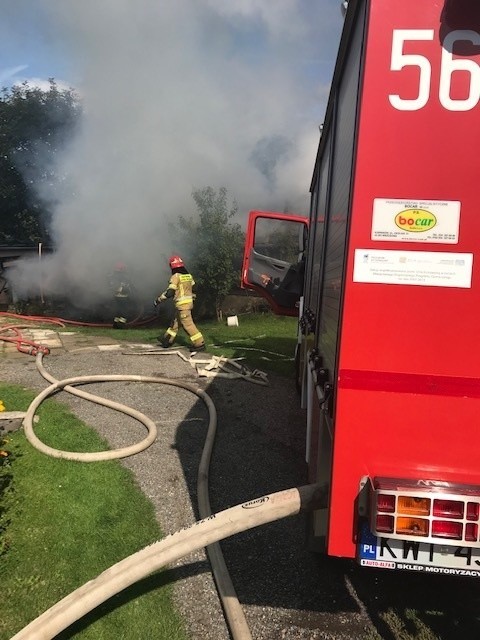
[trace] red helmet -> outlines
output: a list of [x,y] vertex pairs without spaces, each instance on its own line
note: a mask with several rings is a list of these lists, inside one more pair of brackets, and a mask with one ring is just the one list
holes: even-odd
[[125,263],[121,262],[116,262],[114,270],[117,271],[124,271],[126,270],[126,266]]
[[184,267],[184,263],[180,256],[174,255],[169,258],[169,264],[170,268],[174,269],[175,268]]

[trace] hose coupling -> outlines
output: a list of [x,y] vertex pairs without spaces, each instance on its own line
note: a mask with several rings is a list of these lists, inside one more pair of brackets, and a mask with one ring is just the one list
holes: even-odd
[[50,354],[50,350],[47,346],[41,345],[36,346],[37,352],[40,352],[44,354],[44,355],[48,355]]
[[18,342],[20,343],[17,343],[17,350],[22,353],[35,356],[37,352],[37,350],[35,346],[30,344],[22,343]]

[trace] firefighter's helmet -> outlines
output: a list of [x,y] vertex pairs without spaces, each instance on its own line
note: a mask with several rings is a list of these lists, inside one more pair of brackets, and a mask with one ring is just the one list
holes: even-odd
[[171,269],[177,268],[184,267],[184,263],[180,256],[175,255],[170,257],[169,261],[169,265]]
[[126,266],[125,263],[119,261],[119,262],[116,263],[114,269],[116,271],[122,272],[126,270]]

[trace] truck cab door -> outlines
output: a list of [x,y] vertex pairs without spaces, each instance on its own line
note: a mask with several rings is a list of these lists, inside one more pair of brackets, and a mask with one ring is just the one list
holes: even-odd
[[299,300],[303,293],[303,286],[305,263],[305,249],[307,245],[308,219],[297,215],[258,211],[251,211],[249,215],[242,270],[242,287],[254,290],[266,299],[276,314],[298,316]]

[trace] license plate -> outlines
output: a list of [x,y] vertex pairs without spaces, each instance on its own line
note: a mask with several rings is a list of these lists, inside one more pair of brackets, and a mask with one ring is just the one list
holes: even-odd
[[367,524],[361,527],[360,541],[357,547],[357,557],[360,565],[379,568],[408,570],[436,574],[480,577],[480,548],[465,547],[376,537],[370,531]]

